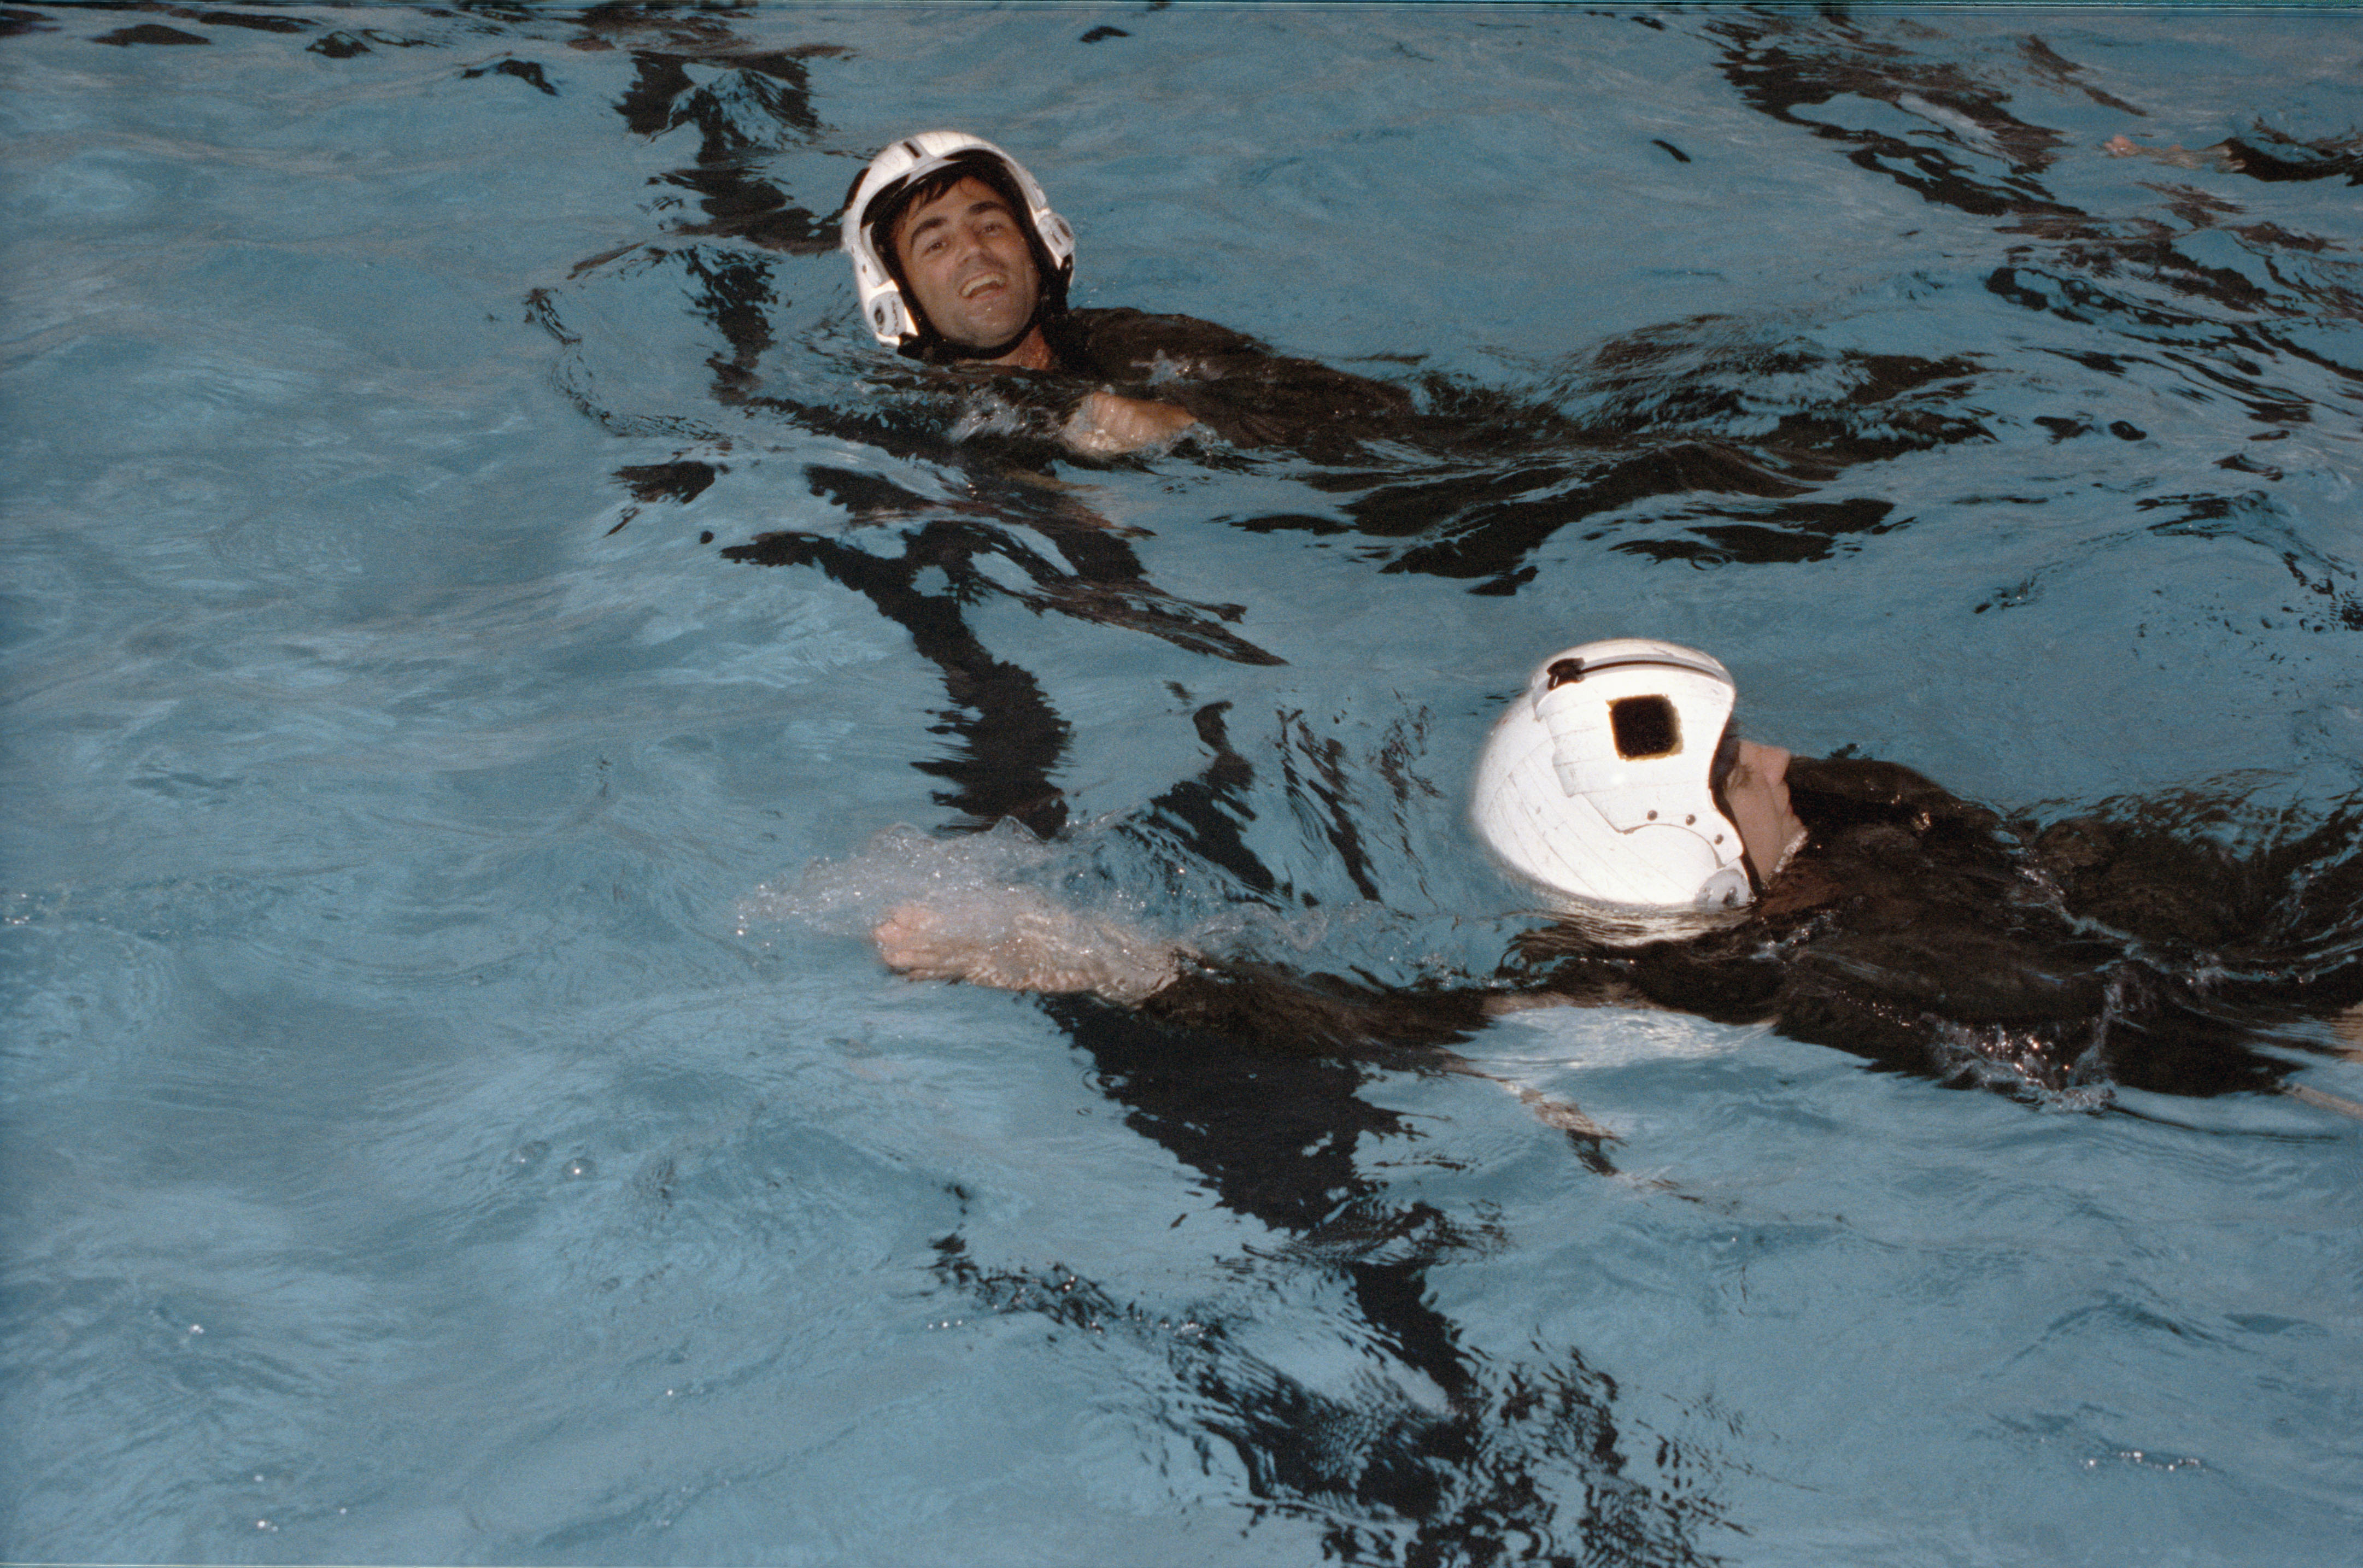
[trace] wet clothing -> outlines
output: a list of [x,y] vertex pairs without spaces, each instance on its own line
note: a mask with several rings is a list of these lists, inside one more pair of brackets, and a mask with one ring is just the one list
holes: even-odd
[[1342,461],[1356,451],[1358,441],[1412,416],[1414,401],[1403,388],[1343,372],[1312,360],[1279,355],[1250,337],[1197,318],[1114,308],[1072,310],[1051,315],[1041,324],[1058,369],[1036,371],[953,363],[949,368],[960,376],[985,378],[981,390],[1021,414],[1026,435],[1052,437],[1092,392],[1099,391],[1182,407],[1222,438],[1239,446],[1288,448],[1322,461]]
[[1364,425],[1410,414],[1413,401],[1402,388],[1346,373],[1312,360],[1276,355],[1253,337],[1203,320],[1122,308],[1068,311],[1044,324],[1046,338],[1065,374],[1093,381],[1093,389],[1182,406],[1226,439],[1241,445],[1304,447],[1346,421]]
[[1612,946],[1568,923],[1527,933],[1490,986],[1390,993],[1326,977],[1295,977],[1259,966],[1211,961],[1145,1004],[1176,1023],[1315,1051],[1415,1052],[1467,1039],[1504,995],[1529,994],[1593,1004],[1657,1005],[1733,1023],[1769,1022],[1790,1037],[1844,1049],[1892,1067],[2022,1090],[2060,1090],[2107,1082],[2189,1096],[2273,1088],[2291,1065],[2256,1049],[2262,1043],[2323,1050],[2320,1036],[2288,1026],[2363,1002],[2363,812],[2353,801],[2311,834],[2244,855],[2192,831],[2229,821],[2229,812],[2191,800],[2119,818],[2082,817],[2040,831],[1953,796],[1910,769],[1866,759],[1792,760],[1787,788],[1808,835],[1749,911],[1700,933],[1634,946]]

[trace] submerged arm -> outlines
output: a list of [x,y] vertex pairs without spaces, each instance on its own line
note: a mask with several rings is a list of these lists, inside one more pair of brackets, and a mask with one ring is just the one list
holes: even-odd
[[908,903],[891,911],[871,934],[886,965],[914,978],[962,981],[1003,989],[1056,995],[1089,994],[1186,1029],[1292,1055],[1410,1057],[1402,1064],[1487,1079],[1510,1089],[1540,1120],[1588,1145],[1614,1138],[1574,1105],[1488,1073],[1448,1048],[1469,1040],[1491,1017],[1532,1002],[1496,987],[1389,989],[1326,975],[1299,973],[1267,965],[1214,958],[1109,919],[1083,915],[1030,889],[1006,889],[992,894],[971,894],[958,903]]
[[1191,948],[1107,918],[1083,914],[1030,888],[1008,888],[894,908],[872,931],[872,940],[887,966],[917,979],[950,980],[1021,992],[1091,995],[1229,1038],[1313,1052],[1348,1054],[1374,1045],[1418,1047],[1458,1043],[1482,1025],[1492,992],[1481,988],[1389,990],[1329,976],[1302,974],[1268,965],[1210,958]]

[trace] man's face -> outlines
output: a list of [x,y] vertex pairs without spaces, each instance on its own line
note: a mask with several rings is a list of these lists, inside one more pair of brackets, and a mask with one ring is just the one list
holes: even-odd
[[985,182],[970,175],[932,199],[914,206],[896,219],[893,240],[899,265],[920,312],[941,337],[959,347],[982,348],[1007,342],[1034,315],[1041,282],[1020,223],[1004,197]]

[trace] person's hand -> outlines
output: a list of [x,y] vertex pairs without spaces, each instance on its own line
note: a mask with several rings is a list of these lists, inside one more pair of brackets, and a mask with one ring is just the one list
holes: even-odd
[[2234,172],[2243,171],[2245,164],[2229,151],[2229,143],[2219,143],[2202,149],[2191,149],[2177,145],[2164,149],[2142,147],[2120,133],[2102,144],[2101,150],[2112,158],[2145,157],[2177,167],[2195,170],[2212,163],[2218,169]]
[[1126,1005],[1136,1005],[1177,978],[1183,950],[1147,933],[1082,916],[1029,888],[972,890],[928,903],[906,903],[890,911],[871,933],[881,958],[890,967],[913,978],[958,981],[1003,989],[1056,994],[1089,992]]
[[1089,456],[1117,456],[1168,443],[1198,421],[1186,411],[1168,403],[1126,397],[1101,390],[1088,395],[1061,431],[1061,438],[1073,451]]

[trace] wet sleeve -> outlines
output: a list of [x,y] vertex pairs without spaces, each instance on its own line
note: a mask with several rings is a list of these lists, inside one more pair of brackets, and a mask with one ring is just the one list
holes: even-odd
[[1392,1051],[1429,1051],[1465,1042],[1486,1022],[1486,988],[1390,989],[1324,974],[1298,974],[1274,966],[1237,961],[1204,961],[1143,1003],[1141,1011],[1170,1022],[1274,1052],[1319,1055],[1364,1055]]
[[2278,997],[2308,1011],[2330,1011],[2363,1000],[2363,799],[2348,801],[2307,832],[2239,834],[2237,806],[2200,793],[2139,804],[2116,816],[2088,814],[2050,824],[2035,843],[2034,855],[2072,915],[2134,937],[2145,949],[2178,967],[2206,974],[2220,993],[2246,998]]
[[1327,448],[1342,442],[1379,437],[1413,413],[1413,399],[1403,388],[1345,372],[1312,360],[1278,355],[1252,337],[1212,323],[1181,315],[1154,315],[1130,309],[1079,313],[1071,346],[1075,367],[1118,393],[1179,405],[1236,445]]

